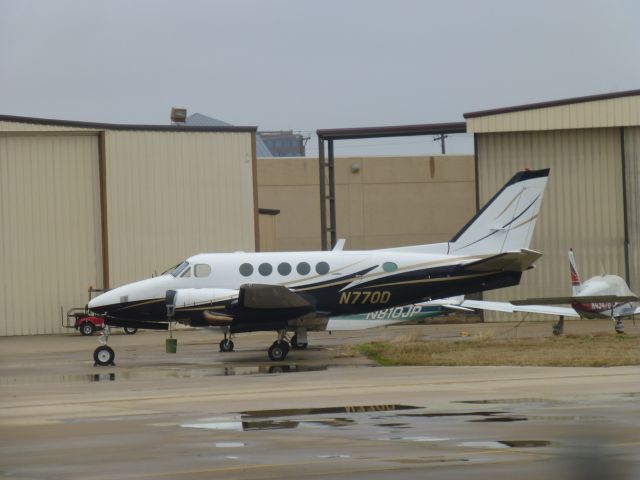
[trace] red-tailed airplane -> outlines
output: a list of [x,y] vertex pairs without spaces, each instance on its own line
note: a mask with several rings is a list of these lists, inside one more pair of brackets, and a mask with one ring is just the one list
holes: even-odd
[[[573,249],[569,249],[568,253],[572,288],[572,296],[534,298],[504,302],[463,300],[458,304],[463,307],[513,313],[520,312],[560,316],[559,322],[554,325],[554,333],[559,334],[563,332],[564,317],[579,317],[591,319],[600,318],[612,318],[617,333],[624,333],[623,318],[640,314],[640,299],[635,293],[631,291],[624,279],[618,276],[604,274],[590,278],[582,283],[577,270]],[[572,308],[557,306],[563,304],[569,304]]]

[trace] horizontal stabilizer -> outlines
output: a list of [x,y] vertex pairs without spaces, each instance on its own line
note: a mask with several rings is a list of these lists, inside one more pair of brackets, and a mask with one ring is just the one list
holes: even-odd
[[530,268],[536,260],[540,258],[542,254],[532,250],[524,249],[519,252],[508,252],[502,253],[468,264],[464,266],[465,270],[481,272],[498,271],[509,271],[522,272]]
[[587,296],[552,297],[533,298],[522,300],[515,300],[510,302],[514,305],[533,305],[546,304],[551,305],[566,304],[579,303],[583,304],[588,303],[623,303],[640,300],[637,296],[598,295],[591,295]]
[[298,309],[310,311],[315,309],[304,297],[283,286],[277,285],[253,284],[246,284],[241,286],[238,299],[238,306],[242,308],[255,309]]

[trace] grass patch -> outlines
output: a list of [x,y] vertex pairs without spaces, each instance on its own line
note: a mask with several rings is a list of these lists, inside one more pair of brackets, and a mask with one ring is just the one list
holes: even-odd
[[496,339],[489,335],[458,341],[423,340],[416,337],[366,343],[355,346],[359,353],[384,366],[401,365],[464,366],[606,366],[640,365],[640,336],[603,333],[592,335],[567,335],[555,337]]

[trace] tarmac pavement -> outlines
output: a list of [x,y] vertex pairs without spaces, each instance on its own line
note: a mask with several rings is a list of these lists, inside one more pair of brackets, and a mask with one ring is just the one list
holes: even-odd
[[[116,352],[116,367],[94,367],[91,355],[98,338],[75,335],[0,338],[0,477],[15,479],[117,479],[156,478],[196,479],[213,478],[263,479],[300,478],[514,478],[639,478],[640,470],[640,367],[582,368],[546,367],[377,367],[365,359],[353,356],[342,347],[354,342],[407,334],[452,339],[491,330],[493,335],[550,335],[550,324],[511,324],[431,325],[375,329],[371,331],[311,334],[309,350],[292,352],[284,363],[267,362],[266,348],[273,340],[272,333],[241,334],[236,340],[236,353],[218,353],[218,337],[197,329],[173,332],[178,339],[177,354],[164,352],[165,332],[141,332],[133,336],[113,335],[109,342]],[[567,329],[612,329],[611,322],[567,323]],[[630,334],[639,328],[626,322]]]

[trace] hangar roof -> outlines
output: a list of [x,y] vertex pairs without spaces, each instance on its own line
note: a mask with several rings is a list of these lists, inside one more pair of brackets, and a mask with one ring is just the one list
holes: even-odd
[[630,126],[640,126],[640,90],[630,90],[611,93],[571,98],[465,113],[464,117],[467,121],[467,130],[471,133],[480,133],[518,131],[553,130],[588,128],[600,128]]
[[78,129],[99,130],[118,130],[141,131],[194,132],[241,132],[250,133],[258,131],[256,126],[236,126],[226,125],[202,126],[151,125],[137,124],[118,124],[76,121],[28,117],[8,115],[0,115],[0,122],[5,122],[37,125],[59,127],[66,127]]
[[386,137],[404,136],[428,135],[454,133],[466,133],[466,124],[463,122],[452,122],[448,123],[425,124],[373,127],[344,128],[330,129],[321,129],[317,130],[318,137],[325,140],[337,140]]

